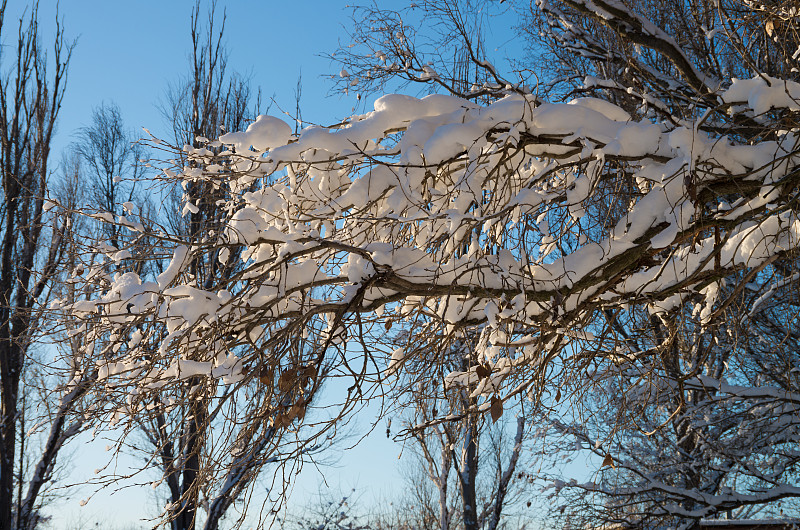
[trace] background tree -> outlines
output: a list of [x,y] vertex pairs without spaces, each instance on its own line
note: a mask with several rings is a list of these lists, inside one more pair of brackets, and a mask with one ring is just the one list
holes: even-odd
[[[318,385],[316,381],[317,366],[311,365],[303,341],[293,344],[291,355],[261,362],[256,381],[242,385],[236,377],[226,377],[224,382],[209,380],[191,369],[199,360],[195,352],[186,352],[176,373],[177,382],[152,401],[148,395],[132,406],[129,394],[108,388],[98,409],[117,411],[110,424],[118,426],[124,411],[126,420],[118,447],[132,449],[158,470],[160,477],[153,485],[163,487],[167,501],[163,516],[173,529],[195,528],[199,524],[214,530],[236,500],[248,501],[262,467],[287,460],[290,453],[314,451],[313,444],[292,448],[293,440]],[[192,284],[198,289],[212,288],[238,276],[241,248],[209,256],[189,256],[181,243],[204,244],[210,233],[220,232],[230,193],[224,181],[213,183],[191,178],[159,189],[167,205],[181,204],[181,210],[165,209],[159,219],[142,217],[140,221],[128,215],[120,228],[106,214],[94,217],[106,223],[103,237],[114,238],[111,249],[99,245],[98,261],[109,275],[128,266],[139,278],[157,277],[149,285],[167,282],[185,257],[191,269]],[[169,163],[199,175],[208,170],[227,171],[222,145],[208,145],[208,139],[227,129],[240,129],[255,116],[261,97],[253,97],[247,80],[227,71],[227,54],[223,43],[225,13],[220,21],[212,3],[205,28],[201,22],[199,2],[191,14],[192,62],[188,77],[170,90],[164,112],[172,126],[176,142],[183,147]],[[122,172],[141,156],[132,150],[110,153],[111,147],[125,145],[118,111],[101,107],[91,128],[82,129],[81,139],[90,147],[85,151],[102,185],[98,205],[107,212],[121,211],[120,201],[141,201],[131,193],[142,173],[135,169]],[[138,324],[131,334],[104,334],[105,360],[120,359],[138,344],[149,344],[143,358],[154,367],[160,366],[156,352],[171,339],[171,325],[167,314],[166,325],[151,329]],[[228,345],[221,338],[211,346],[216,349],[217,371],[231,371],[238,346]],[[146,237],[156,230],[180,234],[177,240],[156,240]],[[219,157],[219,165],[193,156],[200,152]],[[242,337],[248,344],[260,340],[256,329]],[[158,189],[158,181],[149,180],[150,191]],[[127,197],[119,195],[127,183]],[[103,484],[118,477],[102,477]],[[137,259],[148,254],[153,260]]]
[[[399,334],[397,340],[400,347],[394,354],[395,361],[386,372],[402,378],[392,397],[395,413],[406,422],[399,433],[408,437],[418,472],[411,472],[411,493],[414,505],[420,508],[419,520],[425,521],[424,527],[445,530],[458,527],[495,530],[517,497],[517,486],[525,483],[526,473],[518,465],[526,435],[524,405],[514,407],[515,419],[496,424],[503,412],[496,410],[489,418],[475,412],[476,398],[470,396],[472,388],[455,388],[445,385],[445,375],[455,370],[464,370],[479,363],[475,350],[480,330],[469,329],[458,334],[462,337],[443,350],[438,345],[448,342],[437,336],[427,336],[425,326],[417,322],[414,334]],[[432,425],[425,429],[415,428],[442,416],[459,418],[453,421]],[[511,436],[505,427],[511,427]]]
[[[80,376],[72,388],[66,390],[48,418],[50,431],[42,452],[32,462],[32,474],[25,473],[22,438],[26,421],[31,421],[22,412],[21,396],[28,394],[27,381],[23,380],[31,349],[40,338],[44,306],[63,255],[68,216],[46,211],[45,202],[50,174],[50,147],[57,116],[63,99],[68,62],[73,47],[65,41],[62,25],[57,19],[51,58],[40,43],[36,4],[20,21],[14,44],[4,49],[1,58],[11,57],[11,66],[3,76],[0,92],[0,180],[2,184],[2,240],[0,254],[0,529],[31,528],[38,523],[39,494],[52,476],[57,455],[64,442],[79,431],[69,424],[68,414],[85,389]],[[5,0],[0,6],[0,37],[4,37],[6,6]],[[28,478],[24,495],[21,482]]]
[[[216,463],[206,455],[208,446],[213,447],[214,409],[211,401],[214,391],[210,389],[202,398],[187,399],[188,393],[177,398],[178,407],[170,412],[162,405],[153,419],[143,424],[147,437],[160,453],[160,462],[169,491],[171,525],[175,530],[194,528],[198,518],[198,508],[206,507],[206,529],[215,529],[230,506],[256,477],[275,435],[275,427],[259,433],[258,424],[244,426],[232,441],[240,446],[232,457],[226,475],[211,484],[208,480]],[[200,24],[200,6],[198,1],[191,16],[192,61],[189,76],[171,92],[165,114],[172,125],[176,142],[197,150],[205,144],[204,138],[214,138],[227,129],[238,130],[254,117],[249,108],[252,102],[249,83],[237,74],[227,72],[227,52],[222,45],[226,18],[224,12],[220,24],[215,25],[216,3],[211,4],[205,31]],[[219,201],[224,201],[225,191],[219,187],[197,182],[187,182],[185,187],[168,194],[173,204],[187,203],[194,207],[182,211],[180,217],[171,216],[168,221],[190,240],[200,242],[211,230],[218,230],[221,213]],[[223,260],[216,256],[209,256],[207,260],[193,259],[191,269],[198,286],[212,286],[218,276],[232,274],[235,259]],[[204,165],[184,159],[185,165],[203,170]],[[185,392],[191,393],[196,382],[189,380]],[[214,492],[213,485],[218,485],[220,493]]]
[[[150,209],[150,205],[136,192],[137,186],[141,187],[141,182],[145,167],[143,160],[146,155],[143,145],[137,142],[137,138],[129,131],[125,130],[124,123],[120,110],[114,103],[101,105],[92,112],[92,124],[79,129],[74,147],[75,151],[82,160],[81,170],[90,184],[87,198],[98,211],[109,212],[119,215],[132,215],[134,198],[140,208]],[[107,231],[104,235],[110,245],[116,248],[120,247],[119,239],[123,233],[129,233],[129,230],[119,231],[115,225],[100,222],[101,229]]]
[[[69,497],[69,490],[63,480],[68,474],[62,449],[73,438],[91,427],[92,403],[84,398],[98,375],[80,353],[86,334],[83,328],[65,315],[61,308],[86,300],[87,292],[75,278],[84,261],[80,255],[85,248],[84,218],[76,213],[81,207],[85,189],[83,176],[80,169],[81,157],[70,149],[62,157],[58,177],[49,193],[52,199],[46,203],[51,212],[59,205],[58,215],[53,217],[54,222],[62,218],[61,232],[62,258],[50,281],[48,311],[39,322],[41,342],[33,345],[26,353],[26,364],[23,376],[24,388],[30,413],[21,418],[19,467],[17,489],[17,513],[16,528],[37,528],[48,522],[50,510],[60,497]],[[67,325],[58,325],[56,315],[65,319]],[[23,485],[26,481],[29,485],[23,497]],[[59,489],[52,487],[59,482]]]
[[296,516],[289,515],[283,522],[285,526],[299,530],[312,528],[320,530],[364,530],[380,528],[386,528],[379,522],[372,521],[370,516],[359,516],[356,512],[359,507],[354,489],[350,494],[340,496],[335,499],[329,495],[321,495],[316,503],[311,506],[304,507],[302,515]]

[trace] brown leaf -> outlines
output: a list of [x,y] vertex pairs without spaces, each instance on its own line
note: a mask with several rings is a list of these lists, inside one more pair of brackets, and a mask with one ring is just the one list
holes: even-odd
[[558,388],[555,397],[555,402],[557,403],[560,401],[561,397],[561,392],[560,388]]
[[616,469],[613,458],[610,454],[607,453],[604,458],[601,468],[607,467],[608,466],[612,467],[612,469]]
[[298,419],[302,420],[305,414],[305,407],[303,403],[299,403],[292,406],[287,413],[287,417],[291,420]]
[[291,389],[295,383],[297,372],[293,369],[289,369],[281,374],[278,380],[278,387],[281,392],[285,392]]
[[272,369],[268,367],[262,367],[259,372],[259,379],[261,383],[266,385],[271,383],[273,379],[274,374]]
[[391,320],[387,320],[384,325],[386,331],[390,330],[392,326],[392,322]]
[[495,422],[499,420],[503,413],[503,407],[502,400],[495,396],[492,396],[490,408],[490,412],[493,422]]
[[490,376],[492,370],[483,365],[480,364],[476,366],[476,373],[480,379],[483,379]]
[[311,383],[316,379],[317,371],[315,366],[310,365],[303,368],[300,372],[299,377],[303,387]]
[[770,20],[766,22],[765,26],[765,30],[768,35],[768,36],[772,37],[774,32],[774,21]]

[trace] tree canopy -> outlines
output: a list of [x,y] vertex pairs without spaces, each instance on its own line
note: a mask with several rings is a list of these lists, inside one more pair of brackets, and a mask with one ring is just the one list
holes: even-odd
[[[796,463],[798,382],[795,362],[783,355],[797,337],[795,288],[797,273],[800,85],[788,65],[797,63],[793,15],[782,7],[761,10],[731,2],[702,14],[707,33],[691,35],[723,55],[691,49],[671,35],[673,20],[639,3],[610,0],[537,1],[539,22],[571,58],[607,65],[581,78],[567,93],[512,81],[476,54],[466,59],[490,75],[467,90],[421,97],[389,93],[375,100],[373,110],[329,127],[312,126],[297,132],[279,117],[261,115],[245,129],[180,147],[163,162],[162,182],[209,193],[185,193],[180,215],[191,216],[213,204],[219,216],[202,235],[152,228],[107,211],[90,214],[155,242],[148,249],[97,247],[99,258],[77,274],[95,288],[92,297],[59,306],[84,322],[84,366],[97,372],[99,404],[115,420],[147,415],[156,401],[179,387],[212,400],[238,423],[258,418],[295,436],[295,454],[312,446],[336,421],[306,422],[306,410],[327,372],[353,378],[340,412],[397,380],[395,376],[411,358],[436,367],[446,362],[445,350],[470,345],[466,363],[438,380],[440,370],[415,370],[419,384],[465,389],[473,410],[499,416],[512,400],[529,399],[542,410],[552,406],[558,385],[604,384],[627,369],[625,388],[647,392],[646,384],[695,393],[649,403],[668,419],[681,417],[682,440],[701,431],[710,405],[733,408],[754,430],[737,433],[743,446],[757,434],[786,456],[777,463],[765,454],[723,454],[750,479],[703,490],[696,484],[671,484],[649,472],[630,488],[657,490],[664,513],[693,521],[725,510],[800,495],[791,474]],[[746,78],[737,78],[716,56],[750,61],[733,7],[764,26],[768,60],[752,57]],[[399,37],[391,51],[373,54],[375,71],[411,74],[413,81],[433,83],[441,78],[434,65],[386,60],[387,54],[412,58],[414,49]],[[560,422],[556,427],[616,462],[599,435]],[[126,260],[169,259],[158,277],[141,277]],[[748,357],[739,375],[753,369],[765,377],[727,379],[728,352]],[[237,458],[272,458],[270,451],[246,444],[230,448]],[[768,328],[767,345],[751,348],[738,332]],[[430,419],[414,428],[458,419],[452,414]],[[215,266],[225,274],[203,272]]]

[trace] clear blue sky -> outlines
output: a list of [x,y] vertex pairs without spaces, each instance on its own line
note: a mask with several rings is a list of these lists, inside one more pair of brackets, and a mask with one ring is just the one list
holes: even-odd
[[[189,18],[194,2],[186,0],[163,1],[105,2],[93,0],[70,0],[59,4],[68,38],[78,39],[69,70],[68,88],[60,118],[57,148],[64,146],[77,128],[87,124],[93,108],[104,102],[114,101],[121,107],[127,125],[136,128],[146,127],[156,133],[167,130],[157,106],[169,83],[175,83],[188,72],[190,48]],[[355,102],[355,98],[326,97],[330,85],[321,75],[338,71],[328,58],[319,56],[336,50],[338,40],[348,38],[342,26],[349,23],[349,11],[343,1],[305,0],[294,2],[218,2],[218,15],[227,10],[225,39],[229,53],[229,69],[251,75],[253,87],[261,87],[266,98],[274,94],[279,106],[294,109],[294,91],[299,74],[303,74],[303,112],[322,123],[346,115]],[[56,2],[45,0],[40,3],[40,18],[45,44],[52,33]],[[6,37],[10,37],[12,28],[26,1],[12,1]],[[204,22],[208,1],[201,8],[201,17]]]
[[[141,130],[142,126],[167,139],[169,128],[157,107],[170,83],[176,83],[188,71],[190,47],[189,18],[194,0],[140,0],[134,1],[62,0],[60,7],[68,39],[78,39],[69,68],[67,90],[60,116],[51,164],[59,162],[61,151],[67,148],[77,129],[90,123],[92,110],[105,102],[119,105],[128,128]],[[303,75],[302,102],[303,117],[317,123],[332,123],[348,114],[356,102],[355,95],[327,97],[331,85],[325,75],[340,71],[326,56],[347,40],[346,26],[351,23],[345,2],[330,0],[297,0],[292,2],[218,1],[218,15],[227,9],[226,38],[230,69],[251,76],[253,87],[261,87],[266,98],[275,95],[274,108],[294,109],[294,92],[299,74]],[[363,502],[389,498],[403,485],[397,462],[402,446],[385,439],[383,423],[355,449],[344,452],[337,468],[320,468],[330,486],[347,490],[354,486],[365,491]],[[91,492],[81,491],[57,505],[55,527],[62,528],[69,523],[100,523],[99,528],[110,524],[120,529],[135,521],[140,514],[153,515],[155,498],[149,488],[131,488],[115,495],[97,494],[81,509],[78,502]],[[68,482],[81,482],[105,463],[104,442],[76,448]],[[292,504],[301,504],[313,497],[321,481],[321,474],[309,465],[298,479]],[[53,33],[56,1],[41,0],[39,15],[43,44],[50,46]],[[16,23],[27,1],[12,0],[6,19],[4,44],[12,44]],[[350,444],[366,432],[375,416],[369,408],[355,427]],[[380,1],[382,7],[401,7],[406,2]],[[200,10],[204,21],[209,3],[205,1]]]

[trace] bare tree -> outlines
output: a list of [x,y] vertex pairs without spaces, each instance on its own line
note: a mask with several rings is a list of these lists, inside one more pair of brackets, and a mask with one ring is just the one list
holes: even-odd
[[[310,365],[302,344],[297,344],[293,355],[284,359],[286,367],[264,365],[256,385],[208,384],[201,376],[194,376],[153,402],[135,421],[136,430],[144,437],[144,444],[136,444],[149,464],[155,464],[160,470],[168,501],[164,516],[173,529],[190,529],[201,523],[205,529],[216,529],[232,505],[251,491],[262,467],[282,460],[280,448],[292,434],[293,423],[300,423],[316,386],[316,368]],[[188,77],[170,90],[164,112],[173,127],[176,142],[185,147],[173,162],[202,173],[210,165],[188,156],[203,149],[217,154],[223,151],[220,147],[207,146],[208,140],[229,129],[234,130],[244,127],[260,103],[260,97],[253,98],[247,80],[227,70],[227,53],[224,46],[225,13],[219,20],[214,3],[210,8],[205,28],[200,19],[200,6],[197,2],[191,16],[192,61]],[[226,186],[190,179],[180,186],[164,191],[169,203],[190,205],[180,212],[167,210],[166,223],[188,241],[202,244],[209,232],[220,231],[225,212],[223,206],[230,196]],[[191,273],[198,287],[208,288],[238,273],[240,253],[235,250],[227,255],[221,252],[214,256],[191,257]],[[109,179],[101,203],[109,212],[118,207],[114,181]],[[151,331],[148,341],[157,349],[159,340],[168,340],[169,330],[163,329]],[[182,252],[173,243],[152,250],[163,257]],[[109,144],[112,136],[105,134],[94,145]],[[165,261],[156,268],[169,275],[169,266]],[[125,249],[139,255],[132,243],[125,245]],[[220,357],[233,354],[236,349],[227,349]],[[111,178],[108,171],[102,171],[103,176]],[[291,369],[296,377],[290,381]]]
[[348,45],[336,51],[332,56],[342,67],[339,73],[331,77],[338,91],[344,93],[351,91],[369,94],[392,88],[408,88],[428,93],[443,92],[470,99],[485,98],[504,88],[507,82],[487,57],[483,33],[491,27],[492,19],[508,9],[496,2],[484,0],[471,0],[459,2],[444,0],[424,0],[420,2],[408,2],[406,7],[397,10],[389,9],[376,2],[354,7]]
[[[56,354],[50,362],[41,359],[42,353],[29,350],[26,354],[26,363],[24,377],[24,391],[36,401],[30,404],[32,414],[20,440],[20,464],[18,476],[17,528],[36,528],[47,521],[43,510],[65,493],[55,491],[51,484],[64,476],[65,464],[59,456],[69,440],[90,427],[91,405],[84,398],[96,379],[97,372],[85,363],[80,351],[85,339],[83,330],[62,311],[63,306],[69,306],[86,297],[88,291],[81,290],[82,282],[73,282],[75,273],[83,261],[78,255],[84,250],[85,238],[81,237],[83,218],[75,213],[80,207],[84,189],[80,166],[80,157],[73,152],[63,155],[59,179],[50,193],[52,198],[49,208],[61,207],[57,219],[63,219],[61,238],[62,256],[59,268],[53,272],[48,293],[50,314],[39,323],[45,352],[55,350]],[[39,446],[30,446],[36,441],[32,434],[39,434]],[[28,488],[23,497],[23,484],[28,481]],[[57,324],[59,316],[67,325]],[[23,450],[27,453],[23,467]],[[21,425],[25,425],[25,418],[21,418]]]
[[[209,398],[180,400],[181,408],[169,414],[164,407],[155,415],[155,424],[145,424],[145,433],[159,451],[171,503],[170,515],[172,528],[176,530],[194,529],[198,519],[198,510],[204,502],[207,506],[206,529],[216,529],[228,508],[243,492],[256,475],[251,467],[272,443],[275,433],[274,426],[260,434],[256,425],[243,428],[236,440],[240,446],[217,495],[205,481],[203,468],[212,464],[204,461],[205,446],[211,443],[211,431],[214,412]],[[204,138],[216,136],[228,128],[237,129],[242,127],[249,116],[250,92],[249,84],[238,75],[227,73],[227,57],[223,42],[226,16],[223,12],[221,23],[215,25],[216,3],[210,6],[205,34],[200,23],[200,5],[198,1],[191,15],[192,65],[187,79],[172,91],[167,112],[177,141],[195,149],[205,145]],[[224,190],[198,182],[189,182],[180,194],[171,193],[171,200],[187,202],[195,207],[188,212],[184,211],[180,219],[172,218],[171,222],[182,226],[190,240],[200,241],[209,230],[217,230],[221,212],[217,201],[224,200]],[[232,273],[232,261],[211,257],[207,260],[193,260],[191,267],[199,285],[212,285],[218,276]],[[190,379],[188,391],[196,383]]]
[[[73,150],[82,158],[82,170],[90,184],[88,198],[92,206],[101,211],[124,215],[131,213],[124,207],[131,205],[134,198],[142,208],[144,200],[135,194],[143,173],[145,152],[142,144],[138,143],[132,133],[126,130],[120,110],[114,103],[101,105],[92,112],[92,124],[79,129]],[[101,223],[101,227],[109,233],[104,234],[111,246],[119,247],[120,232],[112,225]]]
[[[49,418],[50,432],[42,454],[37,457],[24,496],[22,492],[23,469],[16,470],[15,466],[25,448],[18,428],[26,423],[19,398],[26,393],[24,376],[30,349],[39,338],[42,321],[42,309],[64,253],[67,216],[45,211],[45,200],[50,172],[50,145],[64,93],[67,70],[72,48],[65,40],[61,21],[56,19],[56,29],[49,69],[47,53],[40,41],[36,3],[26,17],[21,18],[13,47],[3,49],[2,58],[10,56],[12,64],[0,87],[0,179],[2,183],[2,245],[0,249],[0,387],[2,398],[0,409],[0,529],[31,528],[37,524],[39,495],[52,476],[57,455],[64,442],[80,430],[67,419],[77,401],[87,388],[82,384],[75,384],[60,397],[58,407]],[[4,37],[6,6],[5,0],[0,6],[0,36]]]
[[[511,410],[518,413],[513,423],[514,432],[509,443],[501,418],[503,411],[495,406],[490,419],[474,411],[478,402],[471,394],[478,384],[463,388],[447,387],[443,381],[451,370],[465,370],[472,364],[480,365],[474,350],[480,330],[465,330],[456,342],[442,349],[437,345],[449,343],[440,337],[428,337],[419,323],[414,334],[401,334],[403,356],[409,360],[392,367],[391,371],[403,373],[404,382],[397,387],[397,394],[394,398],[400,414],[411,412],[404,432],[413,442],[412,447],[417,454],[422,473],[411,475],[414,480],[424,477],[433,487],[438,507],[437,528],[444,530],[456,527],[495,530],[500,523],[504,511],[515,496],[514,483],[524,483],[524,473],[518,468],[525,434],[525,407],[521,405]],[[455,421],[416,428],[442,416],[460,418]],[[415,485],[414,490],[422,493],[417,500],[420,506],[427,505],[427,489]],[[432,385],[431,372],[438,373]]]
[[354,513],[358,507],[355,490],[346,495],[342,495],[335,499],[331,496],[320,494],[317,502],[310,506],[305,507],[302,515],[296,517],[291,515],[286,518],[287,526],[298,530],[307,530],[311,529],[322,530],[366,530],[384,528],[380,523],[371,520],[367,521],[368,517]]

